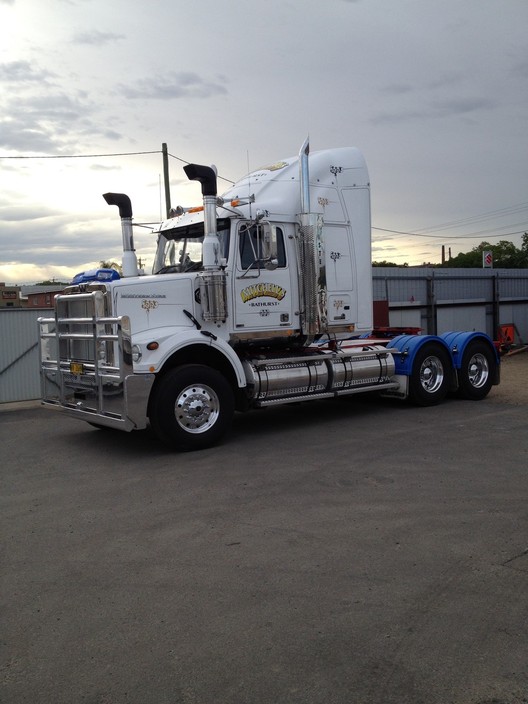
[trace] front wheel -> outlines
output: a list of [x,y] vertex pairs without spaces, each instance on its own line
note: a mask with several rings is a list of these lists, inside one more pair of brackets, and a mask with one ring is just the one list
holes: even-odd
[[199,450],[210,446],[220,440],[230,427],[234,412],[234,395],[229,383],[220,372],[204,365],[186,365],[171,370],[158,381],[154,390],[149,412],[151,427],[162,442],[171,448],[186,451]]
[[458,395],[464,399],[475,400],[480,400],[486,397],[490,390],[493,383],[493,373],[496,363],[493,352],[490,347],[483,342],[478,341],[470,343],[464,353],[460,370],[459,371],[459,384]]
[[444,399],[449,390],[451,378],[451,366],[448,352],[439,343],[427,343],[417,353],[414,360],[412,371],[409,381],[409,399],[418,405],[427,406],[438,404]]

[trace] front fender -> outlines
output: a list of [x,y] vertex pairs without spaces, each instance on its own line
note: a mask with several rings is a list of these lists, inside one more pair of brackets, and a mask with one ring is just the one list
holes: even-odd
[[[207,331],[191,328],[185,329],[178,328],[164,328],[156,333],[148,331],[133,336],[132,343],[140,348],[142,356],[141,360],[134,364],[134,371],[138,373],[156,373],[160,371],[171,356],[187,347],[198,345],[202,345],[213,348],[227,359],[234,372],[239,388],[245,387],[246,379],[240,360],[232,348],[222,339]],[[155,341],[158,349],[152,350],[147,349],[147,345]]]

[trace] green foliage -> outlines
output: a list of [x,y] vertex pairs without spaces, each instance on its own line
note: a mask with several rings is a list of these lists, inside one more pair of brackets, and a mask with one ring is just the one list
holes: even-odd
[[518,248],[511,242],[502,239],[499,243],[494,244],[484,241],[468,252],[459,254],[455,257],[446,262],[444,266],[450,268],[482,268],[482,256],[483,251],[491,251],[493,255],[493,268],[528,268],[528,232],[523,234],[521,249]]
[[118,273],[122,275],[122,268],[120,264],[114,261],[102,260],[99,262],[100,268],[110,269],[114,269],[119,272]]

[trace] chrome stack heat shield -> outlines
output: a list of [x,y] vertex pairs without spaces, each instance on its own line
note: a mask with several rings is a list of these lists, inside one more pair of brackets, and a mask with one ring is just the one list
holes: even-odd
[[327,331],[327,288],[322,215],[310,212],[309,155],[309,142],[307,138],[300,151],[299,156],[299,172],[301,204],[301,212],[299,216],[298,238],[299,248],[299,268],[298,272],[300,285],[301,311],[301,328],[306,340],[305,344],[310,345],[316,337]]
[[220,270],[211,270],[213,271],[200,272],[197,276],[200,289],[200,298],[202,309],[202,317],[204,321],[218,323],[227,320],[228,314],[226,276],[225,272]]

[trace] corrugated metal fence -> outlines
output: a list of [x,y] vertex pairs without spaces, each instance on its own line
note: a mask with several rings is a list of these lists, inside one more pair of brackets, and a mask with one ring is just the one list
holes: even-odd
[[394,327],[417,327],[429,334],[439,334],[452,330],[482,330],[495,339],[499,324],[514,324],[519,335],[524,341],[528,341],[528,270],[433,269],[417,268],[391,268],[373,267],[373,282],[374,300],[388,301],[390,325]]
[[[451,330],[477,330],[486,332],[495,340],[498,324],[513,324],[524,342],[528,342],[528,270],[479,270],[467,269],[381,268],[375,267],[373,271],[374,300],[388,301],[390,325],[396,327],[417,327],[430,334],[439,334]],[[0,403],[29,400],[40,398],[37,317],[50,317],[50,309],[2,309],[0,313]]]
[[51,310],[19,309],[0,309],[0,403],[28,400],[39,398],[40,394],[39,362],[38,347],[38,328],[37,321],[38,317],[50,316]]

